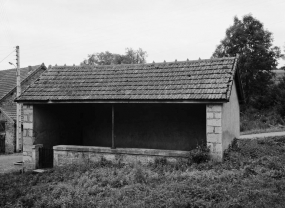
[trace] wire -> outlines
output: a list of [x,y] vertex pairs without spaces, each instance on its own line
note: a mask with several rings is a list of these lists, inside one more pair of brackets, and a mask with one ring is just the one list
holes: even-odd
[[12,54],[15,50],[15,48],[11,53],[1,60],[0,63],[2,62]]

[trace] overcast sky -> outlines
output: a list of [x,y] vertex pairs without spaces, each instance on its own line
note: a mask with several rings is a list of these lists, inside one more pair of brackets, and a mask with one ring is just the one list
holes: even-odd
[[[0,70],[13,68],[8,62],[16,63],[14,52],[2,62],[2,60],[13,51],[16,45],[20,45],[20,64],[22,68],[31,65],[37,65],[43,63],[47,65],[77,65],[91,53],[107,51],[114,53],[124,54],[125,48],[130,47],[134,49],[141,48],[148,52],[147,62],[157,62],[178,60],[178,61],[210,58],[216,47],[225,36],[226,29],[233,24],[234,15],[240,17],[250,13],[264,24],[264,27],[273,33],[274,45],[281,47],[284,53],[285,37],[285,0],[150,0],[51,0],[0,0]],[[279,67],[285,65],[285,61],[280,61]]]

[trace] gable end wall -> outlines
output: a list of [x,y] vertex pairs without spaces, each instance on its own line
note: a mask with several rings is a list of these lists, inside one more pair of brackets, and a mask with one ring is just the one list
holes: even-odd
[[231,94],[229,102],[223,104],[222,115],[222,130],[223,146],[223,150],[227,149],[229,145],[232,141],[235,138],[239,138],[240,134],[240,108],[238,98],[237,90],[235,80],[232,87]]

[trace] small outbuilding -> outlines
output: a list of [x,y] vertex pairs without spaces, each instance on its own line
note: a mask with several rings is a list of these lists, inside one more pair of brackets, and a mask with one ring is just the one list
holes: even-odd
[[[17,117],[16,104],[14,100],[16,97],[16,69],[8,69],[6,70],[1,70],[0,73],[0,153],[11,153],[16,152],[17,149],[21,151],[22,149],[22,137],[19,137],[19,141],[16,143],[16,131]],[[23,68],[20,68],[21,88],[24,90],[39,77],[41,73],[46,70],[45,64],[40,64],[42,65],[31,66]],[[15,145],[18,144],[18,147]]]
[[239,138],[240,109],[239,104],[244,98],[237,65],[238,57],[223,58],[191,61],[142,64],[86,66],[60,66],[52,67],[45,71],[36,82],[28,87],[16,101],[24,104],[24,136],[24,163],[34,165],[36,161],[32,156],[37,154],[37,148],[42,146],[54,149],[54,159],[55,165],[76,161],[83,158],[94,161],[103,156],[109,159],[120,158],[126,160],[137,160],[148,161],[157,156],[166,156],[173,159],[186,156],[189,151],[204,143],[210,146],[212,159],[222,160],[224,151],[234,138]]

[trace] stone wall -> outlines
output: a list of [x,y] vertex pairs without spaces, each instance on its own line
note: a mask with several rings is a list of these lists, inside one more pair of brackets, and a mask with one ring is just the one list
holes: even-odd
[[115,162],[128,163],[135,163],[139,162],[143,164],[155,161],[155,158],[166,158],[168,162],[176,162],[180,160],[187,161],[188,152],[186,151],[159,150],[153,149],[145,149],[125,148],[121,148],[113,149],[106,147],[77,146],[71,145],[60,145],[53,147],[54,151],[54,166],[60,166],[70,164],[75,164],[87,162],[91,161],[93,162],[97,162],[104,158],[109,161]]
[[33,106],[31,105],[23,105],[23,161],[25,165],[25,167],[29,169],[32,168],[33,170],[34,166],[34,162],[32,156],[32,150],[34,142],[33,127]]
[[207,146],[210,146],[211,157],[216,160],[218,161],[222,161],[223,156],[222,131],[222,104],[213,104],[211,105],[207,105],[206,107],[207,125],[206,123],[207,139]]

